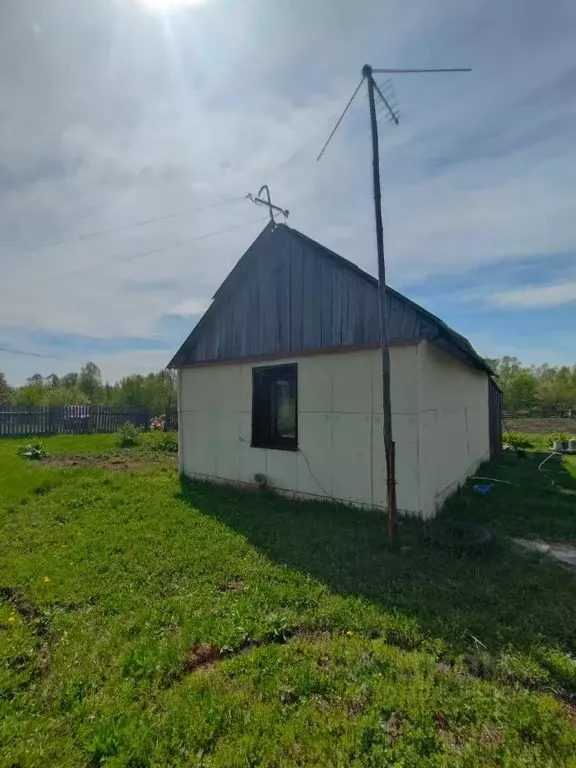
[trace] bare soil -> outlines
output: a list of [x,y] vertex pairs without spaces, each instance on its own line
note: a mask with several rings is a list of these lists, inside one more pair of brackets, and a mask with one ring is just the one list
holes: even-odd
[[186,662],[186,666],[189,672],[194,672],[203,667],[211,666],[220,660],[220,652],[217,646],[209,643],[200,642],[195,644],[188,652]]
[[126,457],[99,455],[64,455],[49,457],[41,462],[42,466],[53,468],[102,468],[111,470],[130,471],[154,467],[167,462],[163,456],[161,460],[153,460],[149,458],[144,459],[132,456]]
[[[517,431],[530,434],[544,434],[556,432],[562,432],[576,434],[576,419],[558,418],[535,418],[526,417],[524,418],[505,418],[506,425],[510,431]],[[504,432],[504,440],[506,435]]]

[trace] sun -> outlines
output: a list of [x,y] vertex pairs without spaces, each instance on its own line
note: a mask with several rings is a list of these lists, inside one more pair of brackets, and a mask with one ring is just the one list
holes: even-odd
[[135,0],[136,3],[142,8],[150,12],[157,13],[166,13],[187,7],[196,6],[206,3],[209,0]]

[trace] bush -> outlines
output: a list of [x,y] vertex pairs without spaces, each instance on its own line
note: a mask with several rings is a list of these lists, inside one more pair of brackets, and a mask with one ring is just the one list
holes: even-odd
[[548,436],[546,441],[549,446],[553,445],[555,441],[566,442],[572,438],[570,434],[562,432],[555,432]]
[[532,447],[532,442],[525,433],[517,432],[511,432],[506,435],[505,440],[508,444],[516,448],[524,449]]
[[116,445],[121,448],[132,448],[138,445],[141,441],[142,433],[133,423],[127,421],[119,429],[115,436]]
[[41,442],[36,442],[20,446],[18,449],[18,455],[22,458],[33,460],[39,460],[49,457]]
[[144,441],[144,446],[150,450],[155,452],[170,453],[178,453],[178,436],[176,432],[170,432],[154,431],[147,434]]

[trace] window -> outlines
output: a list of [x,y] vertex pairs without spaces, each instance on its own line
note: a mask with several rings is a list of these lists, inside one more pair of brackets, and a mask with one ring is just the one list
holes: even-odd
[[297,364],[253,368],[252,434],[252,446],[290,450],[297,450]]

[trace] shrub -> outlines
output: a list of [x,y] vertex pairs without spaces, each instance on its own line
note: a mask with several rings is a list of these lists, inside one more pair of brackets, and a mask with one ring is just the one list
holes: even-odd
[[532,442],[525,433],[517,432],[511,432],[507,434],[505,441],[510,445],[516,448],[528,448],[532,447]]
[[116,445],[121,448],[133,448],[141,442],[141,432],[135,425],[128,421],[127,420],[119,429],[115,436]]
[[41,442],[36,442],[20,446],[18,449],[18,455],[23,458],[31,460],[40,460],[48,457],[48,455]]
[[546,441],[549,446],[553,445],[555,441],[566,442],[571,439],[572,436],[570,434],[562,432],[555,432],[548,436]]
[[178,437],[176,432],[153,431],[145,436],[144,445],[150,450],[155,452],[172,453],[178,453]]

